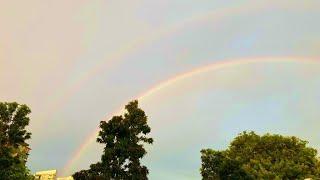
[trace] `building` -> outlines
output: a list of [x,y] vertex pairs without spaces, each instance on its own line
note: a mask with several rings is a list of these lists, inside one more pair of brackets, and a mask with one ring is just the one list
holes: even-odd
[[57,172],[57,170],[49,170],[45,171],[42,171],[36,172],[35,176],[35,180],[56,180]]
[[57,178],[57,170],[48,170],[46,171],[42,171],[36,172],[35,176],[35,180],[73,180],[73,177],[72,176],[64,177]]
[[58,180],[74,180],[72,176],[67,176],[69,177],[62,177],[56,179]]

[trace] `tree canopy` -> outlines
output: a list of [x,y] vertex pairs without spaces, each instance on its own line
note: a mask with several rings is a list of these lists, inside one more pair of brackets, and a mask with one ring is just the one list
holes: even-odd
[[289,137],[278,135],[267,134],[260,136],[252,132],[243,132],[232,141],[228,149],[223,151],[218,151],[210,149],[203,149],[201,152],[202,166],[200,170],[202,175],[203,179],[299,179],[320,177],[320,162],[318,158],[316,149],[307,147],[307,142],[293,136]]
[[10,180],[12,179],[23,180],[31,178],[29,171],[26,167],[26,163],[28,156],[29,146],[25,141],[31,138],[31,133],[25,129],[28,124],[30,120],[28,116],[32,111],[25,105],[20,105],[16,102],[10,103],[4,103],[0,102],[0,179],[6,180],[6,179]]
[[146,166],[141,165],[140,161],[147,153],[144,147],[144,144],[152,144],[154,139],[147,137],[151,130],[147,123],[147,117],[144,111],[138,107],[138,101],[133,101],[125,106],[126,112],[123,116],[114,116],[110,121],[101,121],[99,134],[97,140],[97,142],[105,145],[103,153],[100,162],[91,165],[89,170],[83,170],[76,173],[72,176],[76,179],[135,179],[140,180],[147,179],[148,171]]

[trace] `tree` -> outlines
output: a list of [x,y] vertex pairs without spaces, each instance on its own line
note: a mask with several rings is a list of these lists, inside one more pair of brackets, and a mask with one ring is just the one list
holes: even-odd
[[83,170],[74,174],[73,176],[76,180],[79,179],[133,179],[142,180],[147,179],[148,171],[146,166],[141,165],[140,161],[147,153],[144,147],[144,144],[152,144],[154,139],[147,137],[151,130],[147,123],[147,117],[144,111],[138,107],[138,101],[133,101],[125,106],[126,112],[123,116],[114,116],[110,121],[101,121],[99,134],[97,140],[97,142],[105,145],[102,157],[100,162],[91,165],[89,170]]
[[267,134],[260,136],[252,132],[243,132],[232,141],[228,149],[224,151],[217,151],[209,149],[205,149],[201,151],[202,166],[200,170],[202,175],[203,179],[299,179],[320,177],[320,162],[317,157],[317,151],[314,149],[306,146],[308,142],[295,137],[287,137],[279,135],[273,135]]
[[27,159],[29,150],[29,146],[25,141],[31,138],[31,133],[25,129],[28,124],[30,120],[28,116],[32,111],[25,105],[20,105],[16,102],[10,103],[0,103],[0,179],[7,180],[15,179],[19,180],[32,179],[32,177],[29,172],[26,166]]

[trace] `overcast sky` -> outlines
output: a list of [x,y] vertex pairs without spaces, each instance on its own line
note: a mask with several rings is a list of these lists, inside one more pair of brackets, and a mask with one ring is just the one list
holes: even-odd
[[203,148],[224,149],[237,134],[245,130],[253,130],[259,133],[271,132],[298,136],[309,141],[312,146],[320,149],[320,138],[317,128],[320,115],[320,33],[320,2],[316,0],[281,0],[255,1],[235,0],[231,1],[205,0],[90,0],[74,0],[64,1],[32,0],[24,1],[0,0],[0,101],[16,101],[29,106],[32,110],[30,128],[33,137],[29,142],[32,149],[27,166],[34,172],[40,170],[57,169],[60,175],[70,175],[77,170],[89,167],[91,163],[97,162],[102,152],[97,144],[86,140],[96,129],[100,120],[107,120],[127,102],[137,97],[149,118],[155,144],[148,148],[148,154],[144,161],[150,171],[150,179],[199,179],[200,157],[199,151]]

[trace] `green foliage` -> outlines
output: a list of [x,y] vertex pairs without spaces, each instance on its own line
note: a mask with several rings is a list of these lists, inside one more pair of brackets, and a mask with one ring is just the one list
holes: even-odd
[[317,152],[314,148],[306,147],[307,142],[294,137],[286,137],[279,135],[272,135],[268,134],[260,136],[252,132],[249,133],[243,132],[232,141],[228,149],[224,151],[217,151],[209,149],[203,150],[201,151],[202,167],[200,168],[203,179],[299,179],[320,177],[320,161],[316,158]]
[[29,124],[30,120],[28,116],[32,111],[25,105],[20,105],[14,102],[12,103],[0,103],[0,179],[6,180],[6,179],[10,180],[14,179],[18,180],[33,179],[29,171],[26,167],[26,163],[28,155],[29,145],[25,141],[31,138],[31,133],[24,128]]
[[251,179],[249,175],[241,168],[241,164],[237,161],[232,159],[227,156],[226,152],[215,151],[210,149],[206,149],[201,151],[202,157],[201,155],[202,164],[201,173],[203,177],[203,179],[232,179],[236,180],[241,179]]
[[147,167],[141,165],[140,161],[147,153],[144,147],[144,143],[153,144],[153,139],[147,137],[151,130],[147,123],[147,117],[144,111],[138,107],[138,101],[134,101],[126,105],[125,108],[127,112],[122,116],[115,116],[107,122],[102,120],[100,123],[100,130],[97,142],[105,145],[103,154],[100,162],[91,165],[89,170],[83,170],[74,174],[73,176],[75,180],[90,179],[135,179],[140,180],[147,179],[148,171]]

